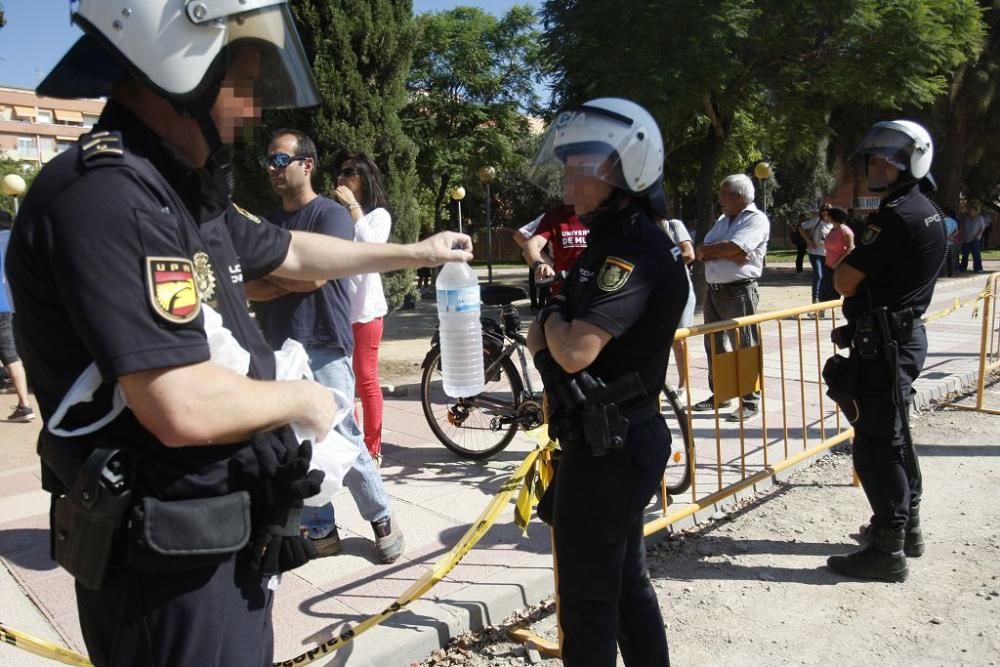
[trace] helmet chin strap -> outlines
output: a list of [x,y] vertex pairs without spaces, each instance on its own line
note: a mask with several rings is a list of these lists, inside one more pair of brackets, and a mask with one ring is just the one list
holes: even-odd
[[204,167],[209,172],[216,177],[217,182],[221,179],[219,185],[224,187],[225,191],[217,193],[227,198],[231,195],[235,181],[230,148],[223,143],[217,126],[211,115],[211,111],[218,97],[221,87],[223,76],[219,75],[211,88],[195,101],[175,106],[180,113],[192,117],[197,123],[208,148],[209,154]]
[[589,228],[594,221],[598,219],[603,215],[610,212],[616,211],[621,208],[622,202],[630,195],[624,191],[614,187],[611,194],[592,211],[582,214],[578,214],[578,218],[583,224]]

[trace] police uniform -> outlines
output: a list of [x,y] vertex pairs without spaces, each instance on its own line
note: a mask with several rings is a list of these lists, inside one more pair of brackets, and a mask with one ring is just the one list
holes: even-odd
[[598,213],[591,223],[588,244],[566,281],[564,318],[589,322],[613,335],[586,372],[608,384],[636,370],[640,375],[644,395],[615,403],[630,421],[623,447],[595,457],[587,444],[561,440],[563,451],[554,490],[554,529],[559,578],[560,622],[563,632],[563,658],[566,665],[615,665],[617,640],[627,665],[668,665],[667,643],[659,607],[646,570],[643,531],[644,508],[660,485],[670,449],[670,434],[660,414],[658,398],[664,382],[672,340],[687,299],[687,280],[680,252],[663,232],[639,207]]
[[[25,200],[10,244],[8,273],[18,310],[18,329],[25,363],[46,422],[81,372],[93,361],[107,381],[93,402],[71,412],[68,420],[87,424],[106,412],[112,379],[140,371],[206,362],[210,357],[200,305],[213,305],[242,347],[251,353],[250,378],[274,379],[274,356],[246,311],[243,281],[267,275],[282,263],[291,242],[288,232],[264,223],[230,204],[224,174],[194,168],[122,106],[112,100],[92,134],[45,166]],[[76,581],[81,630],[95,664],[270,665],[273,651],[270,615],[273,594],[261,574],[249,568],[242,553],[232,550],[199,560],[165,557],[150,566],[137,567],[128,555],[116,553],[102,589],[89,590]],[[208,499],[230,498],[248,490],[245,478],[235,479],[234,466],[249,449],[246,444],[166,448],[127,410],[94,434],[49,445],[50,454],[101,446],[126,448],[136,455],[132,499],[149,498],[162,502],[200,500],[197,511],[208,506]],[[238,503],[216,515],[208,537],[246,521],[248,509]],[[43,454],[43,470],[47,491],[63,492],[72,480],[57,479]]]
[[[854,251],[845,258],[844,263],[864,273],[865,277],[855,295],[845,299],[844,315],[853,328],[874,308],[885,307],[890,314],[910,309],[915,320],[926,311],[932,298],[935,282],[944,258],[946,241],[943,219],[935,205],[921,193],[917,184],[911,184],[888,195],[860,235]],[[893,390],[885,360],[881,359],[877,363],[861,363],[859,386],[860,418],[854,424],[853,458],[854,465],[873,510],[873,527],[899,531],[906,527],[911,507],[918,507],[921,492],[919,475],[913,475],[917,460],[908,461],[902,422],[893,401]],[[916,324],[906,341],[899,340],[896,378],[905,401],[910,403],[913,383],[923,368],[927,351],[926,331],[922,324]]]

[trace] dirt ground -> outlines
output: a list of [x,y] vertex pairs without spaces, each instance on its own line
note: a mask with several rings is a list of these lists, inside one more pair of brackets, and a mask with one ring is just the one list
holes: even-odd
[[[922,558],[910,560],[911,576],[905,584],[868,583],[840,578],[825,568],[825,557],[857,548],[852,536],[869,515],[862,490],[852,487],[849,450],[842,449],[710,525],[662,540],[649,554],[649,571],[659,598],[674,665],[907,665],[1000,665],[1000,510],[996,501],[1000,475],[1000,445],[995,437],[998,417],[949,409],[939,409],[914,416],[914,433],[922,463],[925,489],[922,517],[929,547]],[[502,667],[531,664],[523,646],[506,640],[507,628],[529,624],[538,635],[555,637],[555,619],[550,601],[482,633],[459,638],[418,665],[422,667],[454,665]],[[991,386],[988,404],[1000,409],[1000,383]],[[536,664],[555,667],[560,661],[548,658]]]

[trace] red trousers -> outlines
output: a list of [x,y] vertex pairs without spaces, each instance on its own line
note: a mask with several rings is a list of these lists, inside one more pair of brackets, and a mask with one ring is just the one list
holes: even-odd
[[378,317],[366,323],[353,323],[354,344],[353,367],[356,378],[356,392],[362,403],[364,442],[369,452],[373,457],[381,454],[383,410],[383,398],[378,377],[378,366],[379,348],[383,333],[383,317]]

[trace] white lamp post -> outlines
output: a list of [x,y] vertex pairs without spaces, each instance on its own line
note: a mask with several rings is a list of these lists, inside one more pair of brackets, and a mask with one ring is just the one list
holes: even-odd
[[465,188],[459,184],[451,190],[450,196],[455,201],[457,206],[458,228],[458,232],[461,234],[463,230],[462,225],[461,200],[465,197],[466,193]]
[[26,184],[24,180],[20,175],[11,173],[5,176],[2,180],[2,190],[3,194],[14,197],[14,201],[15,217],[19,209],[19,197],[26,191]]
[[762,211],[766,216],[767,213],[767,204],[766,197],[767,193],[766,186],[766,181],[774,175],[769,163],[761,161],[754,168],[754,174],[760,181],[762,188],[762,202],[763,206]]

